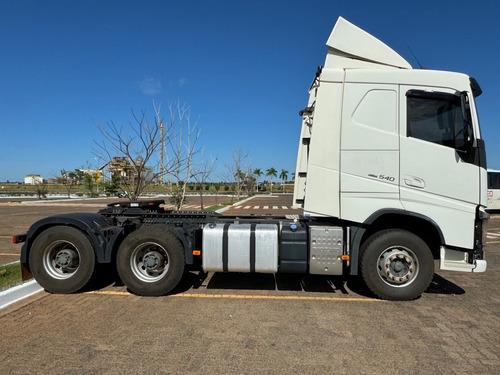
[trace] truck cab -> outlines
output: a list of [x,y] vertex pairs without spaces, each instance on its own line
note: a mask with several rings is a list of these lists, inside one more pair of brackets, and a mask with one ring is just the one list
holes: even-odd
[[416,232],[430,232],[433,255],[440,259],[442,269],[479,271],[486,267],[482,257],[481,236],[478,228],[486,216],[486,157],[474,99],[482,92],[477,82],[464,74],[412,68],[408,62],[382,42],[340,17],[327,41],[328,51],[324,66],[318,70],[309,91],[309,102],[301,114],[303,119],[297,159],[294,198],[295,207],[303,207],[306,217],[333,217],[356,224],[366,230],[362,237],[369,235],[372,230],[397,226]]

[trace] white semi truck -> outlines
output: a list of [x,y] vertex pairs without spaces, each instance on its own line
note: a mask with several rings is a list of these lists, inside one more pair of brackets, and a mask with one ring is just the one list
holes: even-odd
[[372,292],[383,299],[408,300],[420,296],[430,284],[434,273],[434,262],[438,259],[440,269],[470,272],[485,272],[484,254],[487,195],[485,146],[481,136],[474,98],[482,92],[477,82],[464,74],[429,70],[414,70],[407,61],[379,40],[340,17],[327,41],[328,49],[325,65],[319,68],[310,88],[308,105],[301,111],[302,125],[298,151],[293,205],[303,209],[303,215],[297,217],[249,216],[234,217],[205,212],[168,211],[161,207],[162,201],[114,203],[95,214],[73,214],[52,216],[34,223],[25,234],[13,237],[16,243],[24,242],[21,253],[21,264],[46,290],[56,293],[72,293],[84,287],[96,272],[98,263],[115,263],[120,277],[129,290],[139,295],[164,295],[176,287],[187,269],[221,272],[300,273],[346,276],[360,275]]

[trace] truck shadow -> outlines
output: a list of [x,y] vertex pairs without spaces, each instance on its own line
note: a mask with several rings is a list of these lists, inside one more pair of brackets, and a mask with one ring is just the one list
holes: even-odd
[[[195,290],[199,289],[216,290],[273,290],[286,291],[323,293],[340,296],[343,295],[358,295],[371,298],[377,298],[366,286],[360,277],[337,277],[317,275],[289,274],[277,274],[223,273],[218,272],[214,273],[200,272],[199,273],[189,272],[179,286],[172,291],[172,294],[182,293],[191,289]],[[433,279],[425,292],[430,294],[457,295],[465,294],[465,290],[452,282],[435,273]]]
[[172,293],[181,293],[191,289],[199,289],[204,288],[208,289],[235,290],[260,290],[299,291],[336,294],[339,295],[347,295],[352,293],[346,288],[346,280],[340,277],[330,277],[315,275],[289,274],[270,274],[248,273],[207,273],[203,272],[195,273],[191,272]]
[[[209,273],[201,271],[187,273],[181,282],[170,294],[177,294],[199,289],[216,290],[254,290],[308,292],[329,294],[333,296],[353,295],[354,294],[371,298],[377,298],[366,286],[360,277],[339,277],[304,274],[270,274],[248,273]],[[107,267],[99,273],[100,277],[94,278],[80,293],[102,289],[110,286],[120,288],[124,286],[114,267]],[[459,286],[435,273],[433,279],[425,294],[463,295],[466,291]]]
[[344,285],[344,281],[340,278],[329,278],[321,276],[311,275],[279,274],[250,274],[228,273],[214,273],[207,285],[207,289],[226,289],[249,290],[269,290],[292,291],[300,291],[326,293],[341,294],[349,294]]
[[433,280],[425,292],[430,294],[459,295],[465,294],[465,290],[461,288],[461,287],[450,281],[437,274],[434,274]]

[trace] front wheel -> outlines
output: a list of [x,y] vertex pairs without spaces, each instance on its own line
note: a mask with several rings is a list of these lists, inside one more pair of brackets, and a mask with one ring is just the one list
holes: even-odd
[[410,300],[419,297],[431,283],[434,272],[434,261],[431,251],[424,241],[412,233],[404,230],[385,230],[374,235],[367,240],[361,248],[361,274],[368,288],[379,297],[390,300]]
[[184,249],[179,239],[171,232],[160,226],[142,227],[126,237],[118,250],[117,257],[117,269],[121,279],[131,292],[138,295],[149,296],[158,296],[166,294],[178,285],[184,273],[185,266]]

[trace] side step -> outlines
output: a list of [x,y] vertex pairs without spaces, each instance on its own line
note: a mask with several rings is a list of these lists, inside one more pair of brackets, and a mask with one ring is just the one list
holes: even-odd
[[486,260],[475,260],[473,264],[468,262],[468,254],[464,252],[448,249],[441,245],[440,250],[440,270],[446,270],[464,272],[469,272],[480,273],[486,271],[487,264]]

